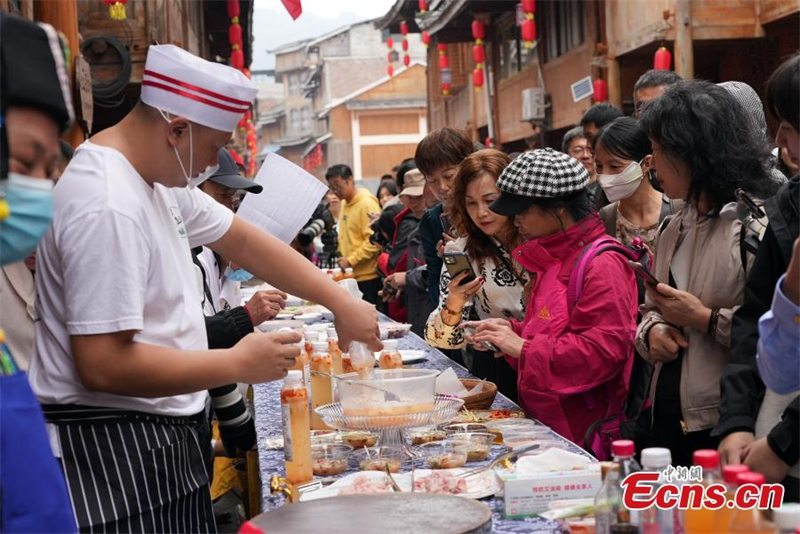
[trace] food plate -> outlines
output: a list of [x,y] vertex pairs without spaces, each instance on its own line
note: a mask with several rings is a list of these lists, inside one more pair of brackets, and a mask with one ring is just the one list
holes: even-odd
[[379,325],[380,329],[380,336],[382,340],[389,339],[398,339],[404,337],[411,329],[411,324],[391,323],[382,323]]
[[[346,488],[351,489],[360,477],[362,482],[366,479],[377,486],[384,487],[386,492],[392,492],[391,487],[385,474],[377,471],[364,471],[347,475],[328,486],[318,490],[302,494],[299,501],[303,502],[338,496],[340,491]],[[458,496],[473,499],[480,499],[494,495],[501,489],[500,482],[493,471],[486,471],[478,476],[474,476],[467,479],[467,491],[455,494]],[[446,473],[457,476],[468,469],[452,469],[435,471],[428,469],[417,469],[414,476],[419,492],[419,485],[421,480],[435,473],[442,474]],[[405,492],[411,490],[411,472],[406,472],[392,475],[399,487]],[[368,487],[369,483],[363,486]]]
[[[398,351],[401,355],[403,364],[410,364],[415,363],[426,360],[426,356],[424,351],[420,350],[400,350]],[[374,353],[376,361],[376,366],[379,365],[380,352]]]
[[452,422],[479,422],[479,423],[496,420],[505,419],[523,419],[526,417],[524,412],[520,410],[494,409],[488,410],[463,410],[458,412]]

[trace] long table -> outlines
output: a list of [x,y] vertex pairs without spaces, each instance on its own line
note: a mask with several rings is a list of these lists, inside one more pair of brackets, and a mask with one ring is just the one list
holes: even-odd
[[[268,511],[284,504],[284,496],[271,494],[268,481],[272,475],[284,476],[284,454],[282,449],[270,449],[264,445],[268,438],[282,435],[279,394],[282,384],[278,381],[254,386],[255,422],[258,436],[259,452],[259,464],[262,483],[262,511]],[[543,533],[563,533],[558,523],[537,517],[520,520],[505,519],[503,511],[504,504],[502,498],[490,497],[482,500],[493,512],[493,532],[500,534]],[[448,358],[441,352],[429,346],[423,339],[413,333],[409,333],[398,341],[401,350],[423,350],[427,359],[411,366],[421,368],[443,370],[451,367],[460,378],[474,378],[466,369]],[[519,409],[519,406],[498,392],[492,407],[500,409]],[[567,443],[571,452],[586,455],[585,451],[556,433],[552,433],[552,438]],[[503,446],[495,445],[487,462],[508,450]],[[345,474],[355,471],[352,467]]]

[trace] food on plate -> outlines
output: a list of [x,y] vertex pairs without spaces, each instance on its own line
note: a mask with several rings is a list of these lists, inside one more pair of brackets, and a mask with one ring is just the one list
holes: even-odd
[[350,432],[342,434],[341,438],[344,443],[351,446],[355,449],[361,449],[365,447],[373,447],[376,443],[378,438],[378,434],[367,432]]
[[446,433],[451,435],[455,434],[472,433],[476,432],[483,433],[487,432],[488,429],[486,425],[478,423],[456,423],[443,426],[442,428]]
[[450,494],[455,495],[467,492],[467,483],[465,479],[453,473],[438,471],[414,481],[415,491],[428,493],[445,494]]
[[354,495],[378,493],[388,492],[392,492],[393,490],[390,483],[386,477],[373,480],[366,476],[360,475],[354,479],[353,484],[340,489],[338,495]]
[[420,445],[431,442],[444,440],[446,437],[446,432],[438,429],[428,427],[430,428],[416,429],[409,432],[409,438],[413,446],[414,445]]
[[395,473],[399,472],[401,466],[401,462],[399,459],[389,458],[366,458],[359,462],[359,468],[363,471],[385,471],[387,467],[391,473]]
[[469,443],[465,441],[445,440],[443,441],[431,442],[420,446],[421,452],[426,458],[428,464],[431,469],[446,469],[462,467],[466,464],[468,455]]
[[478,443],[470,443],[468,451],[467,461],[469,462],[480,461],[485,460],[489,455],[491,451],[491,445],[482,444]]
[[313,460],[313,474],[317,476],[331,476],[340,474],[346,470],[347,466],[347,459],[337,459],[323,458]]
[[467,462],[481,461],[487,458],[491,451],[491,445],[494,440],[494,434],[487,432],[469,432],[465,433],[451,434],[450,439],[464,442],[467,447]]
[[394,323],[390,324],[381,324],[380,329],[381,339],[398,339],[403,337],[409,332],[411,328],[411,324],[405,324]]
[[462,467],[467,463],[467,454],[455,452],[449,452],[451,453],[446,453],[431,455],[427,457],[428,466],[432,469],[446,469]]
[[525,413],[520,410],[496,409],[492,409],[490,410],[461,410],[457,415],[453,422],[474,422],[479,423],[501,419],[525,419]]
[[342,444],[326,443],[312,446],[312,466],[313,474],[317,476],[330,476],[340,474],[346,470],[349,456],[353,449],[350,445]]

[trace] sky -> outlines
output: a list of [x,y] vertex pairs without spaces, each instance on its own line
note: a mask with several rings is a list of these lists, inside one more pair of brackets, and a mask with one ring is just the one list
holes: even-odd
[[303,13],[296,21],[292,20],[280,0],[255,0],[253,33],[254,37],[254,55],[251,70],[269,69],[274,67],[274,56],[268,55],[267,50],[276,48],[287,43],[303,39],[316,37],[346,25],[365,20],[377,18],[388,12],[396,0],[302,0]]

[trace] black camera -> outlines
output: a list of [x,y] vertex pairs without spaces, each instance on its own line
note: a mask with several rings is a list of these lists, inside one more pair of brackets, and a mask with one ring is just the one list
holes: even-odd
[[322,219],[313,219],[298,233],[298,241],[301,246],[308,246],[313,242],[315,238],[321,235],[325,231],[326,225],[325,221]]

